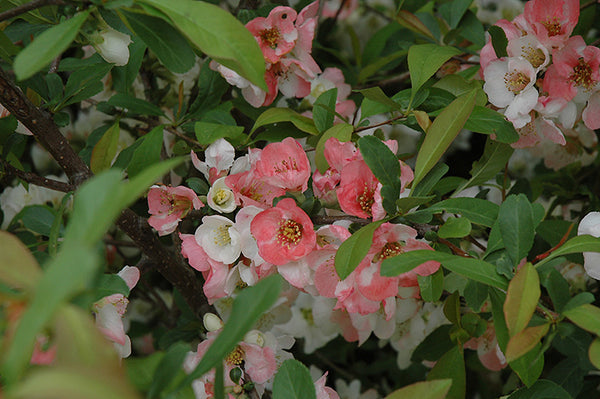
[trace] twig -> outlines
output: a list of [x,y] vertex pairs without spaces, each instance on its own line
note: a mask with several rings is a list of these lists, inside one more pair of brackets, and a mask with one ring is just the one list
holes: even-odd
[[395,117],[383,122],[374,125],[368,126],[358,127],[354,129],[354,133],[357,133],[366,130],[386,125],[391,124],[395,121],[401,119],[405,118],[405,115],[402,115]]
[[597,4],[597,1],[595,0],[593,0],[580,6],[580,10],[583,10],[587,8],[596,4]]
[[460,248],[455,245],[449,241],[445,239],[438,237],[437,240],[441,243],[445,245],[449,248],[450,248],[452,252],[456,255],[468,258],[472,257],[471,256]]
[[25,13],[35,9],[50,5],[63,5],[66,3],[62,0],[34,0],[30,2],[13,8],[4,12],[0,13],[0,21],[7,20]]
[[56,180],[50,179],[43,177],[31,172],[26,172],[16,168],[3,159],[0,159],[2,167],[7,174],[14,176],[28,183],[47,188],[57,191],[63,192],[67,192],[74,191],[76,187],[68,183],[61,182]]
[[566,242],[574,226],[574,223],[571,223],[567,231],[561,239],[557,245],[543,253],[538,255],[534,258],[533,263],[537,263],[537,262],[542,260],[549,256],[550,254],[556,250]]
[[312,223],[319,225],[325,225],[332,224],[337,221],[349,221],[356,224],[365,225],[371,223],[371,219],[365,219],[352,216],[333,216],[317,215],[311,217]]

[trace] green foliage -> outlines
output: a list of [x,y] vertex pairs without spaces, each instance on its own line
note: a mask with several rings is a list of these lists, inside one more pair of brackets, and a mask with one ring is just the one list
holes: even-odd
[[342,243],[336,253],[334,262],[337,273],[341,279],[345,279],[357,267],[367,254],[371,246],[374,232],[384,221],[373,222],[363,227]]
[[308,368],[298,361],[294,359],[289,359],[284,361],[276,375],[273,382],[273,399],[316,399],[315,388],[310,375]]

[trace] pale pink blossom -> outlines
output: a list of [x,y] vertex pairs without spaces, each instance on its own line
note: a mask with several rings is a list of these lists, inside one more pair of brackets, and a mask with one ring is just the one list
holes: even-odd
[[274,199],[285,194],[285,190],[270,183],[268,178],[260,178],[254,170],[231,174],[225,178],[226,185],[232,189],[237,203],[244,206],[253,205],[265,209],[272,206]]
[[151,187],[148,193],[148,200],[149,212],[152,216],[148,219],[148,223],[158,231],[160,236],[172,233],[177,227],[180,221],[193,209],[199,209],[204,206],[194,191],[189,188],[182,186],[172,187],[162,185]]
[[500,371],[508,365],[507,361],[498,344],[494,328],[492,323],[488,323],[486,331],[479,337],[474,337],[465,343],[464,347],[468,349],[476,350],[480,361],[486,368],[492,371]]
[[207,147],[206,151],[204,151],[205,161],[200,161],[196,154],[193,151],[190,153],[192,162],[196,169],[203,173],[203,174],[211,185],[219,178],[227,175],[227,173],[232,166],[235,158],[235,149],[228,141],[223,138],[219,138]]
[[340,398],[336,391],[329,387],[325,386],[327,376],[327,372],[314,383],[316,392],[316,398],[319,399],[340,399]]
[[[578,229],[578,235],[590,235],[594,237],[600,237],[600,212],[590,212],[580,222]],[[584,267],[587,274],[594,279],[600,280],[600,254],[596,252],[583,252],[584,260]]]
[[283,56],[291,51],[294,47],[298,36],[298,32],[294,24],[297,14],[295,10],[289,7],[283,6],[279,6],[272,9],[267,18],[259,17],[255,18],[246,24],[246,28],[250,31],[257,41],[266,61],[273,63],[277,63]]
[[579,19],[579,9],[580,5],[578,0],[531,0],[526,3],[523,14],[524,18],[532,32],[538,39],[541,43],[549,49],[562,47],[571,34]]
[[307,155],[300,144],[294,138],[288,137],[280,142],[271,143],[266,146],[261,153],[261,157],[256,163],[255,167],[257,177],[266,179],[271,185],[290,191],[306,191],[311,170]]

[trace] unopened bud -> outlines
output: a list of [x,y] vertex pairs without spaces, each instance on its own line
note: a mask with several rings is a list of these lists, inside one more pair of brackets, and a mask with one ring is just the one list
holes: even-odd
[[130,36],[109,28],[99,32],[99,41],[93,45],[97,51],[107,62],[112,63],[118,66],[123,66],[127,64],[129,59],[129,51],[128,46],[131,42]]
[[223,326],[224,325],[221,319],[216,315],[212,313],[206,313],[203,318],[203,323],[207,331],[211,332],[214,331],[220,330]]

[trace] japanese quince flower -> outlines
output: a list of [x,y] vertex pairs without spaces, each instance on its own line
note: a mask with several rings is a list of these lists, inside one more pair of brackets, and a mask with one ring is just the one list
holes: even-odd
[[314,249],[316,241],[316,234],[313,228],[313,224],[309,217],[302,209],[298,207],[292,198],[284,198],[274,207],[263,211],[255,216],[251,223],[251,232],[257,242],[259,255],[266,261],[278,266],[293,261],[298,260],[307,255]]
[[123,66],[127,64],[129,59],[129,52],[128,45],[132,42],[130,36],[117,31],[111,28],[107,28],[98,33],[98,43],[94,43],[94,47],[99,54],[109,63],[113,63],[118,66]]
[[476,350],[480,361],[484,366],[490,370],[495,371],[501,370],[507,366],[506,358],[499,347],[494,329],[492,323],[489,323],[485,333],[481,336],[472,338],[464,344],[465,348]]
[[[125,329],[122,319],[127,307],[129,300],[121,294],[113,294],[102,299],[94,304],[94,311],[96,315],[96,326],[108,339],[112,341],[119,355],[123,358],[128,357],[131,353],[131,343],[130,339],[125,333]],[[126,283],[130,290],[138,283],[140,275],[139,269],[135,267],[125,266],[118,274]]]
[[193,209],[199,209],[204,206],[197,196],[195,192],[189,188],[182,186],[172,187],[162,186],[152,186],[148,193],[148,200],[149,212],[152,216],[148,219],[148,223],[158,231],[160,236],[172,233],[176,228],[179,222]]
[[273,63],[277,63],[282,56],[290,52],[294,47],[298,36],[298,32],[294,24],[297,14],[295,10],[289,7],[283,6],[279,6],[272,9],[267,18],[257,17],[246,24],[246,28],[251,32],[257,41],[266,61]]
[[280,142],[271,143],[266,146],[261,153],[260,158],[255,164],[257,177],[266,179],[272,185],[286,190],[295,191],[306,191],[311,170],[308,158],[301,145],[294,138],[288,137]]
[[204,250],[209,257],[213,260],[227,264],[231,264],[240,256],[241,250],[240,234],[235,227],[233,222],[227,218],[218,215],[206,216],[202,218],[202,223],[195,232],[195,238],[197,242]]
[[562,47],[571,34],[579,19],[580,5],[578,0],[534,0],[526,2],[523,15],[529,28],[536,36],[541,43],[549,49],[554,48]]
[[204,153],[205,157],[205,161],[201,161],[193,151],[190,153],[191,157],[192,163],[196,169],[203,173],[211,185],[219,178],[227,175],[228,170],[232,167],[235,157],[235,149],[227,140],[220,138],[208,146]]
[[[594,237],[600,237],[600,212],[590,212],[580,222],[578,229],[578,235],[588,234]],[[587,274],[594,279],[600,280],[600,253],[592,252],[584,252],[584,267]]]
[[484,90],[488,96],[490,103],[500,108],[506,108],[505,115],[513,124],[517,128],[521,128],[531,121],[530,111],[535,107],[538,100],[538,92],[534,85],[536,78],[536,71],[529,61],[521,58],[515,58],[513,57],[506,60],[497,60],[490,63],[484,71]]
[[236,205],[235,198],[233,191],[226,185],[225,181],[225,177],[221,177],[215,181],[209,190],[207,197],[207,202],[210,208],[216,211],[223,213],[228,213],[232,212],[236,209]]

